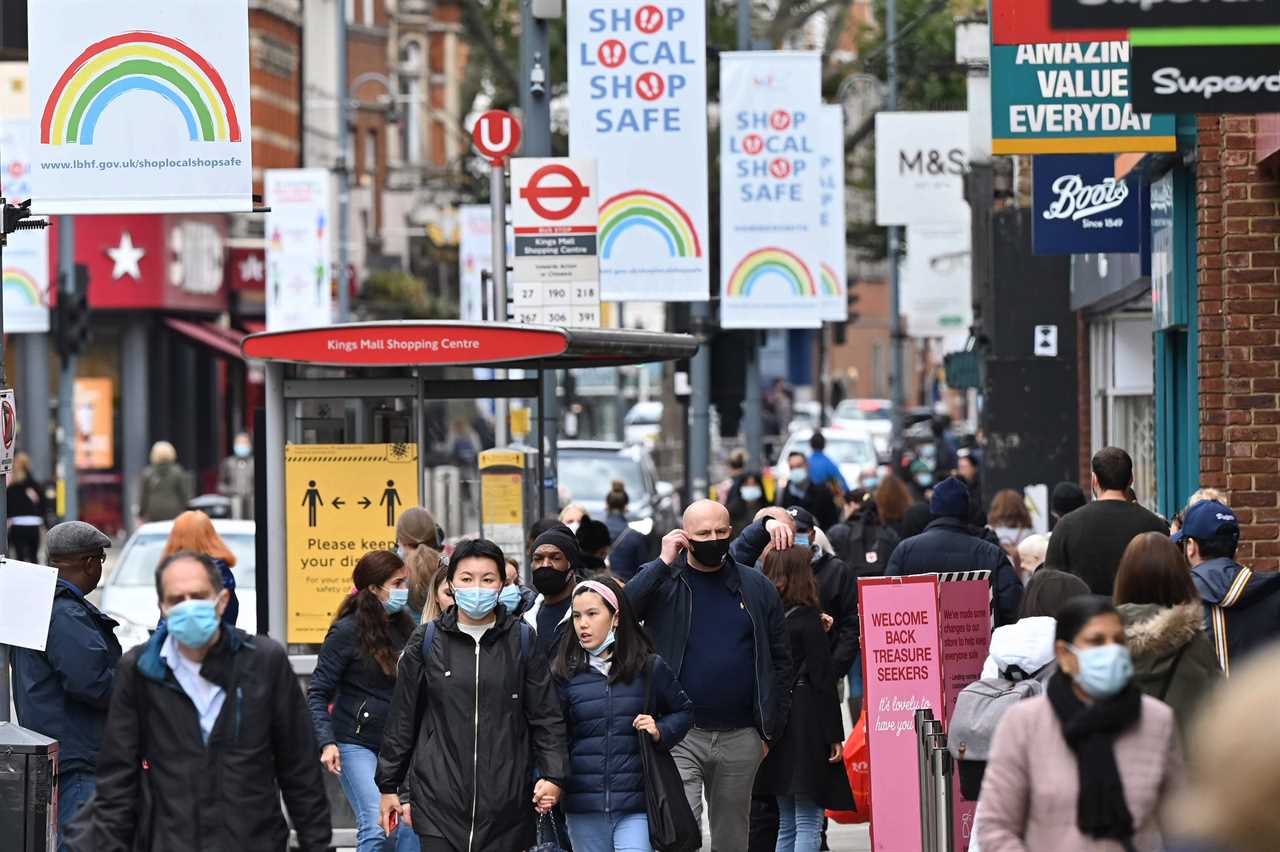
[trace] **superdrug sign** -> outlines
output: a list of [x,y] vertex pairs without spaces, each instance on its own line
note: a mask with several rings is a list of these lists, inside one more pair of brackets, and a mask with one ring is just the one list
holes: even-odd
[[1135,109],[1157,113],[1239,113],[1280,111],[1280,45],[1140,46],[1134,44],[1131,54],[1131,97]]
[[1275,0],[1051,0],[1051,24],[1054,29],[1149,28],[1187,26],[1247,26],[1280,24],[1280,3]]

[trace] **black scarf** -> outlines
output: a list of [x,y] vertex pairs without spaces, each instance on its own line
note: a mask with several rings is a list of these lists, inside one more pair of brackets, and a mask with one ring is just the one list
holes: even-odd
[[1059,671],[1049,680],[1047,696],[1062,728],[1064,738],[1077,759],[1079,790],[1077,805],[1077,825],[1081,832],[1093,838],[1118,840],[1130,848],[1129,843],[1134,833],[1133,819],[1127,807],[1123,783],[1115,760],[1114,741],[1119,734],[1137,723],[1141,715],[1141,693],[1132,683],[1116,696],[1090,705],[1081,701],[1075,694],[1069,677]]

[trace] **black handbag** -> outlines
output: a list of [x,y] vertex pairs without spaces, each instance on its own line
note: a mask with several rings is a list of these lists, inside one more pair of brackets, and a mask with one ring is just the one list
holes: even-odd
[[[689,805],[682,780],[671,753],[654,742],[648,733],[638,732],[641,761],[645,783],[646,808],[650,840],[655,852],[688,852],[702,847],[701,828]],[[649,669],[643,713],[652,716],[652,681],[657,657],[652,657]]]
[[528,849],[527,852],[566,852],[559,844],[557,837],[557,827],[554,812],[538,814],[536,834],[536,844]]

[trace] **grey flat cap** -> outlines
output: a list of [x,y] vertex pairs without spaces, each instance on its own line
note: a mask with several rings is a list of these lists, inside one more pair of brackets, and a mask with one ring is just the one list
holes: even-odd
[[46,542],[49,558],[92,553],[112,546],[112,540],[92,525],[77,520],[54,525],[48,532]]

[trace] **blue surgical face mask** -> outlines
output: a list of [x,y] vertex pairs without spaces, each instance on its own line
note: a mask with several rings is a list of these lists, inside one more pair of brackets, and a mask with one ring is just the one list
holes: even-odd
[[790,469],[788,476],[790,483],[794,485],[799,485],[804,483],[808,477],[808,473],[807,469],[803,467]]
[[740,495],[745,502],[753,502],[761,499],[763,495],[761,487],[753,485],[745,485],[740,488]]
[[519,586],[513,585],[504,586],[499,594],[498,601],[510,613],[516,612],[522,601],[522,596]]
[[212,640],[218,629],[219,620],[215,600],[187,600],[173,607],[169,612],[167,618],[168,630],[177,642],[194,649],[203,648]]
[[811,544],[811,535],[808,533],[797,533],[795,536],[795,545],[803,547],[809,547]]
[[928,474],[918,474],[915,478],[918,485],[922,488],[928,488],[932,482],[932,477]]
[[407,589],[396,588],[388,590],[389,598],[382,603],[388,613],[393,615],[399,613],[407,606],[409,593]]
[[242,458],[248,458],[252,453],[252,446],[245,444],[236,444],[234,447],[234,452],[237,457]]
[[612,628],[603,641],[596,648],[590,649],[586,649],[592,657],[598,657],[615,643],[615,632]]
[[492,613],[498,604],[499,596],[498,590],[477,588],[454,588],[454,599],[460,610],[473,619],[483,619]]
[[1073,645],[1069,646],[1078,659],[1080,671],[1073,679],[1087,695],[1095,699],[1103,700],[1118,694],[1129,684],[1133,675],[1133,666],[1129,648],[1118,643],[1088,648],[1078,648]]

